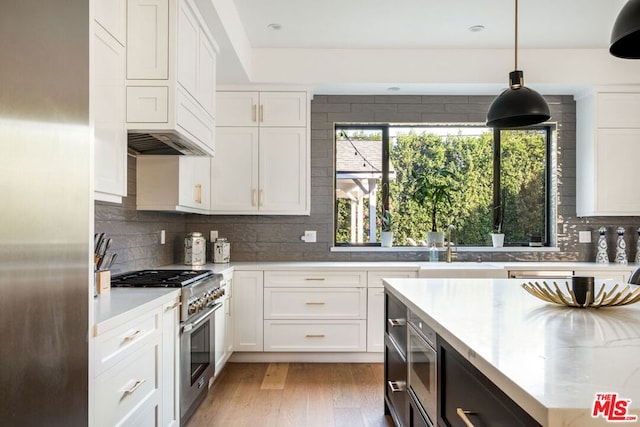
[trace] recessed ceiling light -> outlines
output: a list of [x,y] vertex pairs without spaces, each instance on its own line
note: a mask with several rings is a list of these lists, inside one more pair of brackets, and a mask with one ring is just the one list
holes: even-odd
[[270,23],[272,24],[268,24],[267,27],[268,28],[272,30],[277,31],[282,29],[282,25],[277,23]]
[[400,91],[400,87],[393,86],[395,87],[390,87],[386,90],[393,91]]
[[480,32],[484,30],[485,28],[485,26],[481,25],[474,25],[470,27],[469,26],[469,31],[474,32]]

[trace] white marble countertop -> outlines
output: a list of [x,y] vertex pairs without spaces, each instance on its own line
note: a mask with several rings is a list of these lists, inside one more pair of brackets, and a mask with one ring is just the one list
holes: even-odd
[[[640,416],[640,303],[628,306],[596,309],[582,309],[563,307],[543,302],[528,294],[521,288],[522,280],[514,279],[385,279],[386,288],[435,329],[437,333],[540,423],[549,427],[584,427],[612,425],[602,417],[592,418],[591,413],[596,393],[618,393],[620,399],[631,399],[629,414]],[[622,425],[640,425],[640,421]]]

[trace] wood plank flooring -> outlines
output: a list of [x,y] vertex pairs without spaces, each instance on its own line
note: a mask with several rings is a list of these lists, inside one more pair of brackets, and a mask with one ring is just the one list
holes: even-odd
[[384,415],[383,364],[295,363],[228,363],[210,390],[207,397],[187,423],[186,427],[376,427],[392,427],[393,423],[390,417]]

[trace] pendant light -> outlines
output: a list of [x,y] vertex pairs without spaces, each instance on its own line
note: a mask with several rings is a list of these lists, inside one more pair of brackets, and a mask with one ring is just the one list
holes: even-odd
[[640,59],[640,0],[630,0],[622,8],[614,24],[611,35],[611,42],[609,50],[612,55],[617,57],[629,59]]
[[524,81],[523,72],[518,67],[518,0],[515,0],[515,70],[509,73],[509,88],[504,91],[494,100],[489,109],[487,116],[487,126],[499,128],[510,128],[527,126],[537,124],[545,121],[550,118],[550,113],[548,105],[542,96],[537,92],[529,88],[524,86]]

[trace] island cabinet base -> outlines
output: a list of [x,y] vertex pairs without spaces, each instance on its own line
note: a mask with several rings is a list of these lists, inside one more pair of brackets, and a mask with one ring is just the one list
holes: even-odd
[[439,338],[438,343],[438,401],[439,425],[451,427],[463,427],[467,425],[463,419],[465,416],[476,427],[538,427],[542,426],[513,401],[501,390],[466,360],[446,342]]

